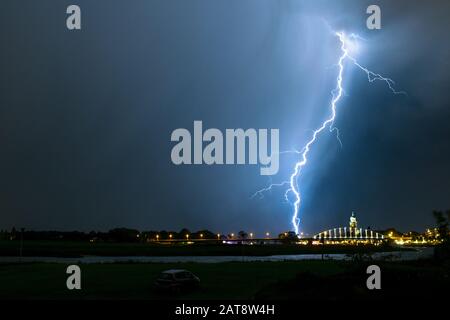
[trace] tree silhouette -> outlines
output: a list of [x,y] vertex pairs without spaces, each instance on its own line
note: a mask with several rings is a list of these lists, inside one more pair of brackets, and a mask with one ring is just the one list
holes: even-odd
[[247,239],[248,235],[245,231],[239,231],[238,234],[239,238],[242,239]]
[[450,259],[450,249],[449,232],[450,210],[447,210],[445,214],[441,211],[434,210],[433,214],[435,218],[439,234],[439,238],[443,241],[441,244],[435,247],[435,258],[442,261]]
[[449,230],[450,210],[447,210],[445,214],[441,211],[437,211],[435,210],[434,209],[433,214],[435,218],[439,234],[439,238],[443,240],[444,242],[448,242],[449,238]]

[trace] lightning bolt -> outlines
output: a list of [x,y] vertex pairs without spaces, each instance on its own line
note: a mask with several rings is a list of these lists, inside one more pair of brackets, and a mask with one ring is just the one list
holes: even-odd
[[337,112],[337,105],[344,93],[343,84],[344,62],[348,60],[361,70],[366,73],[369,82],[380,81],[385,82],[393,94],[407,94],[403,91],[398,91],[394,88],[395,82],[391,79],[383,76],[370,70],[359,63],[355,58],[350,55],[349,48],[352,44],[352,40],[363,39],[357,35],[351,33],[348,37],[344,32],[333,32],[339,38],[341,54],[337,62],[338,72],[336,80],[336,87],[332,92],[332,98],[330,103],[331,115],[317,129],[313,131],[312,137],[300,151],[289,151],[280,153],[294,152],[300,154],[300,160],[295,164],[294,169],[288,180],[280,183],[274,183],[256,192],[252,197],[258,196],[263,197],[266,192],[270,191],[275,187],[289,186],[285,193],[285,198],[289,203],[289,193],[292,193],[294,197],[292,218],[291,222],[293,226],[295,233],[299,235],[299,213],[301,202],[301,196],[298,184],[298,179],[300,176],[303,168],[308,162],[308,155],[314,143],[317,141],[319,134],[329,127],[329,132],[335,132],[339,143],[342,145],[339,135],[339,130],[334,125]]

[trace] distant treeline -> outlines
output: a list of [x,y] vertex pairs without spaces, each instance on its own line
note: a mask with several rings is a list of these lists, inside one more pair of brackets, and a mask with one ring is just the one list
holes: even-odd
[[217,236],[210,231],[204,230],[192,233],[188,229],[183,229],[179,232],[171,231],[142,231],[126,228],[116,228],[106,232],[96,231],[85,232],[77,231],[37,231],[18,229],[13,228],[11,231],[4,230],[0,230],[0,240],[19,240],[23,238],[25,240],[35,240],[52,241],[56,240],[77,241],[94,241],[117,242],[142,242],[159,239],[159,240],[168,239],[184,239],[188,234],[190,239],[200,238],[200,234],[205,238],[213,239]]
[[[0,230],[0,240],[30,240],[53,241],[57,240],[74,241],[109,242],[143,242],[167,240],[186,240],[213,239],[217,240],[234,239],[249,239],[253,234],[241,231],[236,234],[230,234],[226,235],[215,233],[209,230],[201,230],[193,232],[185,228],[179,231],[142,231],[126,228],[116,228],[106,232],[94,231],[87,232],[73,231],[34,231],[14,228],[10,231],[4,230]],[[279,238],[284,239],[295,238],[295,234],[289,232],[278,235]]]

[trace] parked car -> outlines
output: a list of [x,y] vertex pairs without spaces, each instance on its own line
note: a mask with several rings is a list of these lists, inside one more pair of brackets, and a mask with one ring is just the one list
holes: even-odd
[[178,293],[182,291],[186,291],[194,289],[200,286],[200,279],[189,271],[180,269],[170,269],[162,272],[155,281],[154,285],[157,290],[173,292]]

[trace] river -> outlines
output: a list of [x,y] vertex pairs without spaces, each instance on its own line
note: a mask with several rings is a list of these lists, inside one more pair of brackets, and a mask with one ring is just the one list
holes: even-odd
[[[296,255],[282,255],[260,256],[167,256],[87,256],[71,258],[59,257],[9,257],[11,256],[0,257],[0,263],[34,262],[57,263],[71,264],[76,263],[115,263],[120,262],[149,263],[180,263],[185,262],[212,263],[231,262],[235,261],[242,262],[269,261],[289,261],[312,260],[318,260],[322,259],[322,254],[300,254]],[[378,260],[406,261],[430,258],[433,254],[433,248],[416,248],[411,251],[402,251],[380,252],[372,254],[372,259]],[[351,260],[351,256],[344,254],[325,254],[323,259],[330,260]]]

